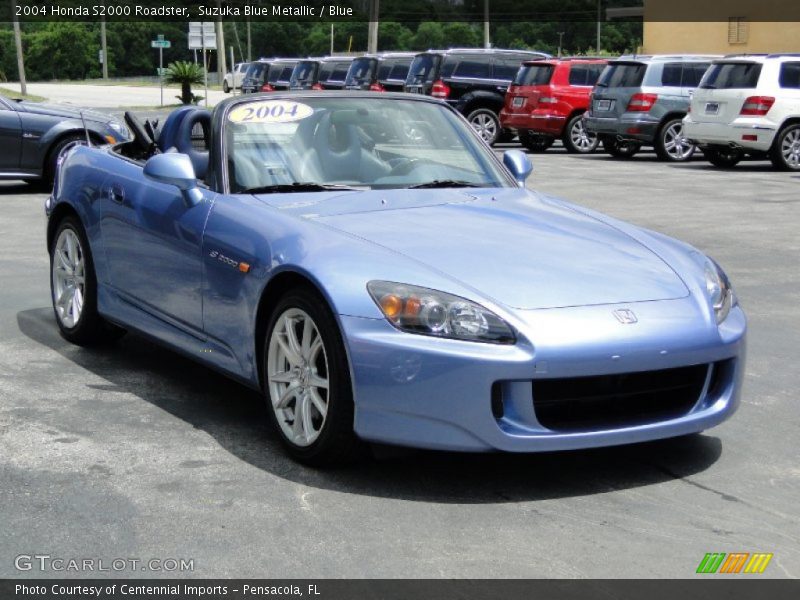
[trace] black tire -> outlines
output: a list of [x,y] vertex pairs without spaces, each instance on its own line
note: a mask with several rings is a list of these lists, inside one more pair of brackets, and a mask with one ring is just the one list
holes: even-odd
[[478,108],[468,112],[467,119],[470,124],[483,139],[490,145],[496,144],[501,134],[501,125],[497,114],[492,110],[488,108]]
[[676,162],[684,162],[691,159],[696,149],[694,145],[689,143],[683,136],[683,131],[682,118],[675,118],[663,123],[658,132],[655,142],[655,150],[658,157],[661,161]]
[[800,171],[800,123],[794,123],[783,128],[777,135],[769,152],[770,160],[777,169],[784,171]]
[[727,146],[709,146],[702,149],[704,157],[714,166],[720,168],[732,168],[741,161],[744,155],[740,150]]
[[[110,323],[101,317],[97,311],[97,284],[91,252],[83,227],[76,216],[67,216],[58,223],[49,251],[50,257],[50,271],[51,297],[55,318],[61,334],[68,341],[79,346],[87,346],[113,342],[125,334],[125,330]],[[63,322],[57,307],[55,276],[54,266],[56,259],[56,249],[62,234],[66,229],[74,233],[78,243],[77,250],[83,261],[83,268],[84,286],[82,292],[82,309],[76,322],[70,325]]]
[[625,141],[619,141],[613,138],[606,138],[603,142],[603,148],[607,153],[616,158],[622,158],[627,159],[632,157],[641,149],[641,144],[635,142]]
[[[349,462],[359,456],[362,446],[354,431],[354,407],[352,387],[346,353],[337,322],[326,303],[317,293],[306,288],[297,288],[286,293],[278,302],[271,315],[263,350],[263,376],[268,413],[282,443],[292,457],[299,462],[316,467],[332,466]],[[327,410],[315,440],[309,445],[299,445],[286,435],[279,420],[283,419],[285,427],[290,427],[288,414],[277,415],[280,409],[273,407],[280,399],[273,400],[273,384],[270,378],[270,344],[273,334],[287,311],[303,311],[312,321],[322,341],[328,385],[326,397]],[[292,416],[296,415],[298,399],[291,408]],[[309,363],[318,374],[317,365]],[[322,414],[317,413],[318,420]]]
[[533,153],[542,153],[549,149],[554,144],[554,138],[548,136],[535,134],[528,130],[520,130],[519,135],[520,143],[529,151]]
[[568,153],[585,154],[589,154],[595,152],[599,144],[599,140],[597,136],[588,132],[583,124],[583,113],[574,116],[569,120],[562,134],[562,141]]
[[224,80],[223,83],[222,88],[224,93],[226,94],[230,93],[231,89],[226,80]]
[[74,133],[66,136],[58,140],[49,150],[43,168],[43,177],[40,184],[44,187],[52,188],[59,155],[68,147],[75,144],[86,144],[86,136],[82,133]]

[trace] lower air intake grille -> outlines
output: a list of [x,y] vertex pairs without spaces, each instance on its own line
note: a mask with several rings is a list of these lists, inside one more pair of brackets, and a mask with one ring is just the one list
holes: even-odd
[[696,404],[703,389],[709,364],[653,371],[598,376],[533,380],[533,403],[537,419],[545,428],[561,431],[580,431],[617,428],[667,420],[685,415]]

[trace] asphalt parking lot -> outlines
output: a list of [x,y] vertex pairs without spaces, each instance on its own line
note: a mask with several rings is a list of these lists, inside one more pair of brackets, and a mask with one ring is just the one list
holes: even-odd
[[[717,171],[700,159],[679,166],[660,163],[648,152],[624,163],[600,154],[580,158],[556,149],[533,157],[535,168],[529,186],[691,242],[725,266],[750,320],[748,366],[742,408],[723,426],[689,438],[619,448],[527,456],[402,453],[332,471],[314,471],[295,464],[282,453],[257,395],[181,357],[132,335],[104,350],[78,349],[59,337],[49,304],[48,260],[44,245],[43,193],[33,193],[21,182],[0,183],[0,577],[71,575],[66,573],[15,570],[14,559],[22,553],[68,558],[194,559],[194,577],[691,577],[706,552],[771,552],[775,557],[762,577],[800,577],[799,482],[800,374],[794,362],[800,342],[800,174],[774,172],[767,162],[744,163],[732,171]],[[178,573],[123,571],[128,576],[182,575]]]

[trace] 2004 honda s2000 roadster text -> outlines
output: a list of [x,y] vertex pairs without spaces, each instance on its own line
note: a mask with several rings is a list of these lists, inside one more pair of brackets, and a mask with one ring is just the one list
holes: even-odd
[[397,94],[307,92],[228,99],[209,112],[192,106],[174,111],[159,132],[126,114],[134,140],[113,147],[73,147],[61,155],[53,194],[47,202],[53,305],[63,337],[79,345],[112,339],[127,330],[138,331],[262,391],[280,438],[294,458],[315,465],[344,461],[365,441],[447,450],[528,452],[605,446],[690,434],[717,425],[737,409],[744,365],[746,319],[720,266],[688,245],[523,188],[531,167],[526,154],[510,149],[500,162],[457,112],[435,99]]

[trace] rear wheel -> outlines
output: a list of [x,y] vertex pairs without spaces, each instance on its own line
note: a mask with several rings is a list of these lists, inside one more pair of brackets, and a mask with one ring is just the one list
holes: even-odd
[[360,445],[353,430],[354,408],[352,389],[344,346],[335,320],[324,301],[316,294],[302,287],[287,293],[278,303],[271,317],[264,349],[266,392],[270,417],[290,455],[298,461],[315,466],[323,466],[346,462],[357,456]]
[[661,160],[673,162],[681,162],[689,160],[696,150],[696,146],[692,144],[685,138],[683,124],[681,117],[667,121],[661,128],[658,134],[655,145],[655,149],[658,156]]
[[227,94],[229,93],[231,89],[226,79],[225,81],[224,79],[222,88],[224,93]]
[[79,345],[89,345],[112,341],[124,334],[124,330],[105,321],[97,312],[97,284],[91,252],[82,227],[76,217],[68,216],[61,221],[56,231],[50,252],[51,280],[51,297],[57,323],[62,336],[72,343]]
[[562,139],[564,146],[568,152],[585,154],[594,152],[599,144],[599,141],[596,135],[589,132],[584,125],[583,114],[579,114],[572,117],[565,128]]
[[632,158],[640,149],[642,144],[630,141],[620,141],[613,138],[608,138],[603,141],[603,147],[605,151],[615,158]]
[[727,146],[709,146],[702,149],[704,156],[713,166],[720,168],[732,168],[742,160],[743,154],[740,150]]
[[545,151],[551,147],[554,142],[554,138],[547,136],[532,133],[530,130],[520,130],[519,135],[520,143],[529,151],[533,153],[540,153]]
[[770,158],[774,166],[781,170],[787,170],[796,171],[800,170],[800,123],[787,126],[780,131],[774,143],[770,152]]
[[498,117],[491,109],[485,108],[478,108],[468,114],[467,119],[470,124],[477,133],[490,145],[496,143],[500,135],[501,129],[500,123]]

